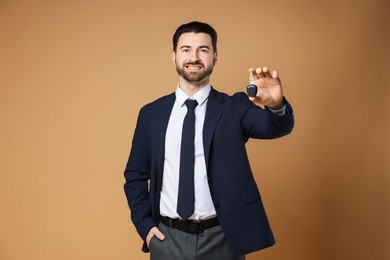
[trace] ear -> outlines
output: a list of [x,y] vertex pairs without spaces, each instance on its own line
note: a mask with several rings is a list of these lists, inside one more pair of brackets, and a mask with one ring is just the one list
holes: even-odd
[[172,51],[172,61],[175,66],[176,66],[176,60],[175,62],[176,55],[175,51]]
[[213,55],[213,61],[214,65],[215,65],[218,59],[218,52],[216,51]]

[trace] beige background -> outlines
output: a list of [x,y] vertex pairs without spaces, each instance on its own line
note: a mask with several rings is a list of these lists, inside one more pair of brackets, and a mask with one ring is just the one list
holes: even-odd
[[162,95],[174,91],[178,78],[171,62],[171,37],[177,26],[194,19],[211,23],[219,33],[219,60],[211,81],[217,89],[231,94],[243,90],[248,82],[247,68],[267,65],[280,71],[286,96],[294,106],[297,124],[292,135],[273,141],[249,141],[248,147],[253,167],[277,241],[274,247],[249,255],[247,259],[277,260],[390,259],[389,173],[390,141],[389,91],[390,83],[389,0],[334,1],[235,1],[231,0],[217,1],[103,1],[36,1],[0,0],[0,256],[0,260],[131,259],[149,259],[140,250],[141,242],[129,219],[129,213],[122,186],[124,182],[123,173],[139,108]]

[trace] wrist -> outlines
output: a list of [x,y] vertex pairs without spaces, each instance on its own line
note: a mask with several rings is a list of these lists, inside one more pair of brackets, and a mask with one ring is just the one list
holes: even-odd
[[270,109],[275,110],[281,110],[285,105],[284,101],[282,99],[281,102],[278,103],[274,105],[270,106],[268,106]]

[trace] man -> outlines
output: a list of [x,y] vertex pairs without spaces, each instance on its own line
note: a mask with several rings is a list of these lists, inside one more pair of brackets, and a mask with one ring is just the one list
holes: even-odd
[[144,241],[143,252],[151,251],[151,259],[245,259],[245,254],[271,246],[275,243],[264,209],[259,192],[251,171],[245,147],[248,138],[268,139],[277,138],[290,133],[294,125],[293,112],[291,107],[283,96],[280,80],[276,71],[271,72],[267,67],[250,70],[258,88],[257,97],[250,98],[244,93],[236,93],[233,97],[217,91],[210,86],[210,76],[218,57],[216,32],[210,25],[198,22],[190,22],[179,27],[173,37],[173,51],[172,58],[179,76],[179,82],[175,93],[165,96],[143,107],[140,111],[133,139],[131,152],[125,171],[126,182],[124,187],[131,213],[132,220],[139,234]]

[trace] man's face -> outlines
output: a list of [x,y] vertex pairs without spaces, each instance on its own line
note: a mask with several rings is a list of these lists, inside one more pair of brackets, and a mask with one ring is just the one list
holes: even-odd
[[193,83],[204,83],[209,81],[209,77],[213,70],[214,65],[217,60],[217,52],[214,53],[212,45],[211,36],[205,33],[194,33],[184,33],[180,36],[178,41],[177,48],[173,54],[173,61],[176,67],[176,69],[179,75],[188,82]]

